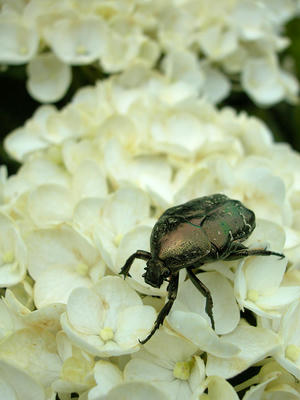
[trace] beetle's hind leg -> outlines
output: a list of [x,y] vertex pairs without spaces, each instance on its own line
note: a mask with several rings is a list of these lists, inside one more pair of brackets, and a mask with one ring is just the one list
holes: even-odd
[[124,266],[122,267],[120,272],[119,273],[119,274],[124,276],[124,280],[128,275],[130,277],[129,271],[133,262],[136,259],[134,258],[141,259],[148,261],[151,257],[151,253],[147,251],[142,250],[138,250],[130,256],[127,260]]
[[270,256],[272,255],[277,256],[281,259],[285,257],[282,253],[275,252],[270,250],[262,249],[250,249],[238,242],[234,242],[236,243],[233,243],[233,247],[228,254],[224,259],[225,260],[234,260],[248,256]]
[[213,330],[215,330],[215,325],[213,316],[212,312],[213,306],[213,302],[211,294],[209,290],[197,277],[194,273],[191,268],[187,268],[187,273],[191,281],[195,286],[202,294],[206,299],[206,302],[205,311],[209,317],[211,321],[211,325]]
[[154,334],[159,328],[159,326],[164,323],[163,322],[165,318],[169,313],[177,296],[178,286],[178,273],[175,273],[175,274],[171,276],[167,289],[168,293],[168,300],[167,302],[159,313],[155,322],[152,330],[148,336],[143,340],[142,341],[138,340],[141,344],[145,344]]

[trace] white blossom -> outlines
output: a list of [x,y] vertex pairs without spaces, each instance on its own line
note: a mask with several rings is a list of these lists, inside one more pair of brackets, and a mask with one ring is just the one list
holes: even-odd
[[94,286],[94,290],[86,288],[77,288],[72,291],[69,297],[67,305],[67,312],[62,315],[61,323],[64,330],[73,342],[78,346],[92,354],[107,357],[131,353],[139,350],[139,344],[138,339],[143,339],[150,330],[155,318],[155,312],[152,307],[143,305],[141,300],[137,293],[132,289],[121,278],[108,276],[101,279],[99,283]]
[[[271,132],[260,120],[228,108],[219,110],[206,100],[198,98],[188,82],[201,66],[200,80],[212,68],[207,62],[194,62],[190,68],[183,61],[176,70],[173,61],[187,50],[181,47],[176,55],[171,48],[173,58],[165,60],[166,77],[148,69],[140,63],[129,68],[124,73],[80,90],[69,104],[60,110],[44,105],[22,126],[7,137],[5,144],[7,151],[23,164],[17,173],[8,177],[2,168],[0,180],[1,238],[2,258],[7,261],[7,252],[14,252],[14,263],[4,263],[0,269],[5,295],[0,302],[0,361],[9,366],[4,375],[0,366],[1,390],[21,396],[13,377],[31,386],[38,399],[54,400],[57,392],[61,400],[69,400],[72,392],[78,393],[81,399],[98,400],[122,398],[176,398],[183,392],[192,400],[208,397],[215,400],[236,399],[239,387],[233,388],[227,380],[255,365],[262,370],[274,358],[278,364],[270,372],[242,383],[249,399],[288,396],[295,398],[298,388],[291,376],[299,377],[297,329],[300,279],[299,269],[300,241],[300,201],[299,155],[286,145],[274,143]],[[243,244],[250,248],[266,248],[286,256],[245,257],[239,260],[218,260],[202,265],[197,277],[211,290],[215,331],[205,310],[206,299],[191,283],[182,264],[177,298],[163,324],[145,345],[139,344],[152,331],[157,315],[168,300],[167,281],[158,289],[146,284],[143,277],[146,265],[144,260],[135,260],[125,281],[117,276],[129,256],[138,250],[150,251],[151,232],[160,215],[170,206],[213,193],[223,193],[249,207],[256,214],[256,228]],[[173,20],[160,14],[161,2],[140,3],[135,15],[143,27],[154,30],[158,16],[164,19],[163,33],[160,37],[166,51],[177,38],[174,25],[184,32],[204,23],[208,12],[213,13],[214,21],[221,21],[234,3],[222,2],[214,9],[209,2],[202,1],[203,14],[189,12],[191,3],[176,2],[177,8],[185,4],[186,10],[181,16],[172,9]],[[132,12],[136,2],[92,3],[85,9],[76,1],[78,20],[82,11],[86,18],[97,3],[102,20],[116,18],[110,29],[121,30],[122,25],[116,14]],[[26,8],[26,18],[39,21],[39,32],[45,7],[40,1],[14,2],[16,13]],[[251,26],[239,26],[238,38],[263,37],[266,28],[272,31],[272,23],[252,19]],[[69,9],[69,1],[50,1],[51,16],[44,22],[48,29],[52,22]],[[260,5],[269,4],[278,26],[289,18],[291,4],[272,6],[266,1]],[[206,52],[216,56],[220,37],[216,35]],[[251,10],[254,16],[260,12],[256,5],[242,1],[240,7]],[[124,25],[127,35],[138,37],[143,30]],[[277,7],[288,11],[276,14]]]
[[[111,73],[126,71],[132,66],[141,63],[148,68],[158,68],[166,72],[169,82],[178,84],[215,102],[223,100],[230,92],[232,78],[241,83],[242,89],[256,102],[268,106],[285,99],[293,103],[297,100],[298,84],[295,78],[280,66],[278,54],[289,45],[289,41],[283,34],[283,25],[298,14],[297,0],[277,1],[223,0],[218,2],[218,8],[211,7],[209,0],[202,0],[198,2],[169,0],[162,2],[142,2],[138,0],[105,2],[91,1],[84,7],[78,2],[51,0],[45,3],[34,0],[23,2],[17,7],[7,1],[0,11],[0,62],[8,64],[20,64],[30,62],[28,87],[30,94],[40,102],[55,101],[65,94],[70,82],[70,65],[92,65],[100,71]],[[162,58],[162,67],[157,63]]]

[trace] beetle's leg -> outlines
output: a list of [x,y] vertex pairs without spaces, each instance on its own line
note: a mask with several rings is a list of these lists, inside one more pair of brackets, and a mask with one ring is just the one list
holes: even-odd
[[202,294],[206,299],[206,303],[205,310],[211,321],[211,322],[212,329],[215,329],[215,325],[213,316],[212,312],[213,306],[213,302],[211,294],[209,290],[197,277],[194,273],[191,268],[187,268],[187,273],[190,279],[195,286]]
[[175,300],[177,296],[178,286],[178,279],[179,275],[180,274],[176,273],[172,275],[171,276],[167,289],[168,293],[168,300],[167,302],[159,313],[155,322],[152,330],[148,336],[143,340],[138,342],[142,343],[140,344],[145,344],[153,335],[159,327],[163,322],[165,318],[169,313]]
[[264,249],[250,249],[238,242],[235,242],[233,248],[229,253],[224,259],[227,260],[234,260],[248,256],[253,256],[251,255],[260,256],[267,256],[274,255],[280,257],[281,259],[285,257],[283,254],[276,252]]
[[142,250],[138,250],[130,256],[127,260],[125,264],[121,269],[120,274],[124,276],[124,280],[128,275],[130,277],[129,271],[133,262],[135,258],[142,259],[146,261],[148,261],[151,257],[151,253],[147,251]]

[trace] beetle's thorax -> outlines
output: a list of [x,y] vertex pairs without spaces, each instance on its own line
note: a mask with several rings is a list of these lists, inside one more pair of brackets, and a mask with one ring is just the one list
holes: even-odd
[[143,275],[145,282],[151,286],[159,288],[162,284],[165,279],[170,275],[170,270],[166,267],[164,262],[157,258],[151,258],[146,264],[145,271],[146,271]]

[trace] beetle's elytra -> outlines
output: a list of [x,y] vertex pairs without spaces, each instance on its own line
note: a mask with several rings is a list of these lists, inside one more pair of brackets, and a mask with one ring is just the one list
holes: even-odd
[[197,277],[194,270],[204,264],[218,260],[233,260],[253,255],[269,256],[273,255],[281,257],[285,256],[279,253],[260,248],[256,249],[249,249],[241,243],[247,239],[255,227],[255,213],[247,208],[238,200],[233,200],[221,193],[195,199],[185,203],[168,209],[162,214],[153,228],[150,240],[150,251],[138,250],[128,258],[120,272],[124,277],[129,276],[129,270],[135,258],[146,260],[145,272],[143,275],[145,282],[158,289],[166,279],[169,283],[167,288],[168,294],[168,300],[158,315],[153,328],[149,335],[140,343],[145,344],[160,326],[169,312],[177,296],[179,269],[186,268],[188,276],[196,287],[206,297],[206,312],[210,318],[212,327],[214,330],[213,305],[212,298],[208,289]]

